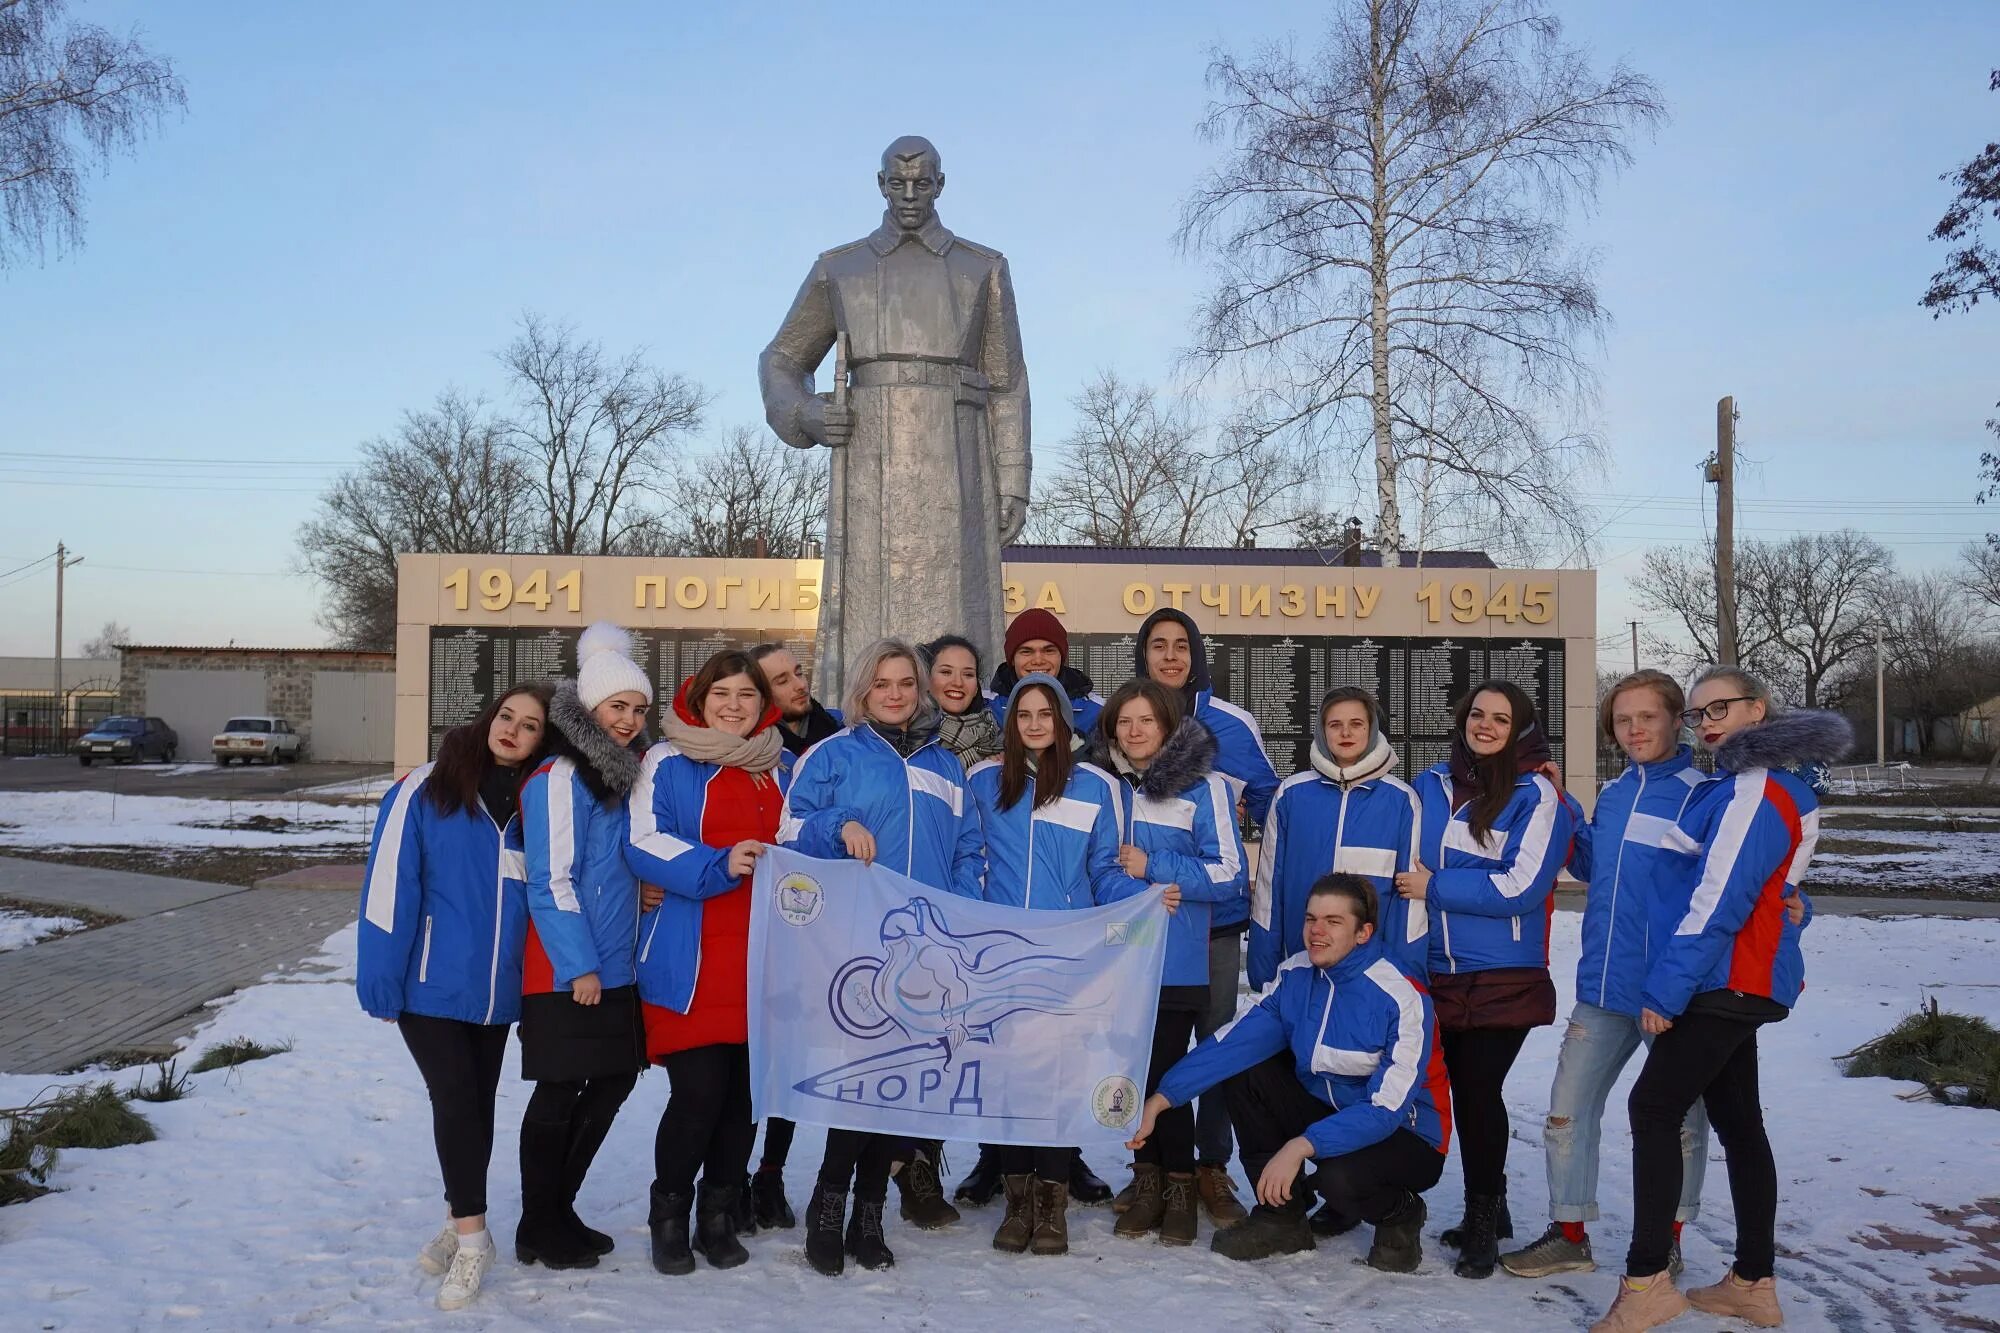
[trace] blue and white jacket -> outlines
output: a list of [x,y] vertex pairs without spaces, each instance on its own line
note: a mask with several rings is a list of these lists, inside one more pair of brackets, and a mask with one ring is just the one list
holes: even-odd
[[1035,788],[1032,774],[1026,792],[1008,809],[999,805],[1003,761],[991,758],[976,765],[967,776],[967,789],[981,829],[985,848],[984,898],[987,902],[1038,909],[1065,910],[1084,908],[1127,895],[1124,880],[1133,894],[1148,887],[1125,876],[1118,866],[1119,826],[1113,778],[1087,762],[1074,764],[1063,795],[1044,805],[1034,806]]
[[1851,728],[1838,714],[1800,710],[1781,714],[1729,737],[1716,751],[1717,776],[1701,788],[1677,823],[1678,831],[1700,849],[1699,868],[1682,893],[1667,897],[1656,915],[1640,1004],[1668,1018],[1680,1017],[1697,994],[1721,990],[1766,998],[1790,1009],[1804,988],[1801,933],[1811,919],[1808,899],[1806,921],[1793,925],[1784,899],[1798,893],[1817,845],[1820,816],[1816,794],[1796,770],[1807,765],[1836,763],[1852,744]]
[[1227,1025],[1180,1060],[1162,1079],[1158,1091],[1178,1107],[1224,1080],[1290,1048],[1299,1084],[1330,1108],[1329,1114],[1303,1131],[1319,1160],[1342,1156],[1385,1140],[1399,1129],[1409,1129],[1443,1154],[1449,1146],[1451,1112],[1447,1079],[1429,994],[1385,957],[1372,938],[1329,969],[1315,968],[1303,950],[1283,962],[1274,980]]
[[508,832],[518,830],[518,820],[503,831],[483,805],[451,815],[441,815],[423,790],[434,766],[426,762],[402,778],[385,793],[376,822],[363,885],[357,952],[356,987],[362,1010],[377,1018],[393,1018],[405,1012],[480,1024],[508,1024],[519,1018],[523,951],[527,920],[522,857],[506,846]]
[[1429,968],[1432,976],[1513,968],[1547,968],[1556,876],[1567,859],[1574,826],[1573,815],[1551,782],[1538,773],[1519,776],[1512,796],[1485,839],[1474,839],[1467,817],[1469,806],[1452,811],[1452,780],[1447,762],[1420,773],[1414,786],[1422,806],[1419,859],[1433,871],[1427,894],[1432,920]]
[[1587,822],[1575,819],[1575,837],[1568,864],[1573,874],[1587,885],[1575,998],[1608,1011],[1637,1017],[1648,958],[1648,937],[1656,928],[1652,919],[1663,903],[1685,902],[1697,872],[1699,847],[1676,827],[1709,777],[1694,765],[1691,748],[1683,744],[1673,756],[1653,764],[1631,764],[1599,793],[1594,816]]
[[851,819],[870,831],[876,843],[876,863],[930,886],[973,898],[982,898],[983,847],[979,819],[968,800],[965,771],[959,760],[933,737],[906,759],[867,723],[852,725],[808,750],[794,765],[777,842],[822,860],[848,857],[840,830]]
[[624,860],[629,825],[625,800],[638,774],[640,755],[618,744],[599,727],[579,699],[573,682],[559,683],[548,712],[556,755],[544,761],[522,788],[519,835],[526,862],[526,893],[530,914],[523,987],[525,995],[568,991],[575,978],[594,972],[606,990],[635,983],[635,938],[639,919],[638,880]]
[[1430,921],[1425,901],[1404,899],[1394,891],[1393,876],[1413,865],[1421,819],[1416,791],[1386,770],[1394,761],[1394,749],[1378,737],[1379,756],[1367,755],[1351,770],[1378,774],[1358,781],[1342,781],[1342,772],[1318,745],[1311,749],[1311,766],[1282,782],[1265,823],[1253,891],[1246,974],[1253,989],[1272,982],[1282,961],[1301,946],[1307,896],[1313,882],[1330,871],[1360,874],[1376,888],[1380,912],[1376,935],[1385,956],[1412,977],[1427,977]]
[[1143,775],[1133,773],[1120,756],[1099,750],[1100,764],[1118,769],[1121,776],[1115,783],[1120,841],[1129,842],[1147,853],[1146,884],[1117,872],[1122,884],[1099,884],[1098,901],[1112,901],[1152,884],[1177,884],[1182,891],[1182,904],[1169,920],[1162,986],[1208,985],[1208,940],[1215,915],[1245,902],[1246,860],[1235,816],[1235,799],[1222,775],[1209,771],[1217,752],[1211,731],[1189,718],[1170,736]]

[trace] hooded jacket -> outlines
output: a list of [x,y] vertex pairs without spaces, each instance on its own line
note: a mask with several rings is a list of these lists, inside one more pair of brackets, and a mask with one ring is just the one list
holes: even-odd
[[985,846],[984,898],[987,902],[1038,909],[1064,910],[1084,908],[1142,891],[1148,886],[1125,876],[1118,864],[1119,826],[1115,780],[1098,767],[1080,761],[1072,766],[1063,795],[1044,805],[1035,806],[1036,780],[1032,774],[1023,795],[1009,808],[999,806],[1003,761],[991,758],[976,765],[967,777],[967,786]]
[[[1076,734],[1087,736],[1093,731],[1105,701],[1096,691],[1091,677],[1065,661],[1056,677],[1071,702]],[[984,697],[997,722],[1004,727],[1006,711],[1021,677],[1011,663],[1003,662],[994,674]]]
[[523,994],[567,992],[576,978],[594,972],[605,990],[633,984],[639,884],[623,858],[628,830],[626,797],[638,775],[641,756],[612,739],[583,706],[573,681],[558,683],[548,711],[552,754],[531,775],[522,790],[518,834],[526,865],[525,885],[530,918],[525,954]]
[[[1282,961],[1301,946],[1306,900],[1313,882],[1329,872],[1355,873],[1368,880],[1376,890],[1380,912],[1375,936],[1388,960],[1411,976],[1427,976],[1430,920],[1426,901],[1404,899],[1393,890],[1393,875],[1412,867],[1422,817],[1415,791],[1378,764],[1358,764],[1355,769],[1379,775],[1349,781],[1318,740],[1310,752],[1310,767],[1283,781],[1266,820],[1250,902],[1251,923],[1246,964],[1249,984],[1258,989],[1273,980]],[[1395,761],[1386,739],[1375,733],[1370,752],[1389,749],[1388,765]]]
[[[701,975],[704,926],[711,901],[739,890],[745,897],[743,923],[747,933],[749,876],[730,876],[726,864],[737,841],[775,841],[783,795],[791,777],[783,764],[763,774],[695,760],[664,739],[648,749],[628,799],[628,841],[623,855],[633,875],[666,891],[661,904],[641,919],[635,968],[641,1001],[687,1015]],[[684,722],[698,724],[686,700],[688,683],[683,684],[672,705]],[[779,723],[774,707],[760,719],[753,736]],[[730,959],[731,975],[740,980],[746,965],[745,958]],[[735,986],[737,1009],[748,1002]]]
[[1577,818],[1574,844],[1568,863],[1573,874],[1588,884],[1581,933],[1581,948],[1575,992],[1577,1000],[1636,1018],[1648,960],[1649,938],[1657,929],[1653,919],[1663,903],[1685,902],[1698,865],[1697,849],[1676,824],[1692,805],[1709,777],[1693,765],[1691,749],[1683,744],[1670,758],[1650,764],[1631,764],[1599,793],[1594,816],[1587,822]]
[[1690,847],[1699,847],[1699,868],[1678,892],[1663,898],[1649,949],[1641,1005],[1671,1019],[1681,1016],[1695,997],[1714,990],[1765,998],[1790,1009],[1804,987],[1801,926],[1791,922],[1783,900],[1799,888],[1816,846],[1819,830],[1819,803],[1807,782],[1788,768],[1837,762],[1853,743],[1850,725],[1836,713],[1799,710],[1778,714],[1729,738],[1716,750],[1717,776],[1703,786],[1675,825]]
[[820,859],[842,859],[849,856],[840,832],[847,821],[859,822],[875,838],[877,863],[930,886],[972,898],[981,898],[982,846],[979,818],[967,799],[965,770],[957,758],[934,737],[917,745],[907,759],[869,724],[851,725],[807,751],[794,765],[777,836],[778,843]]
[[1303,1131],[1321,1162],[1369,1147],[1406,1127],[1442,1154],[1449,1148],[1451,1113],[1448,1083],[1430,999],[1424,988],[1387,960],[1372,938],[1328,969],[1315,968],[1303,950],[1285,961],[1272,982],[1229,1023],[1179,1061],[1161,1081],[1158,1091],[1177,1107],[1228,1078],[1289,1049],[1300,1085],[1329,1107],[1329,1114]]
[[1152,885],[1177,884],[1182,892],[1181,906],[1169,919],[1162,986],[1208,985],[1208,938],[1215,914],[1245,902],[1246,860],[1235,817],[1233,794],[1221,775],[1211,771],[1216,752],[1213,734],[1191,717],[1172,733],[1143,774],[1135,773],[1123,758],[1101,748],[1095,756],[1100,767],[1120,774],[1115,786],[1119,839],[1145,850],[1148,861],[1144,883],[1118,871],[1118,883],[1099,883],[1098,901],[1112,901]]
[[524,863],[519,850],[506,847],[509,834],[518,835],[518,819],[502,830],[482,802],[450,816],[439,814],[424,788],[434,766],[426,762],[389,788],[378,812],[362,890],[356,973],[357,994],[364,1011],[377,1018],[393,1018],[405,1012],[480,1024],[508,1024],[519,1018],[522,962],[527,921]]
[[1553,884],[1568,857],[1574,818],[1550,781],[1536,772],[1519,776],[1509,801],[1484,839],[1474,838],[1468,819],[1469,804],[1453,811],[1453,780],[1448,763],[1441,763],[1419,775],[1414,785],[1422,808],[1418,858],[1433,871],[1427,893],[1431,918],[1429,970],[1433,976],[1514,968],[1546,968],[1554,903]]

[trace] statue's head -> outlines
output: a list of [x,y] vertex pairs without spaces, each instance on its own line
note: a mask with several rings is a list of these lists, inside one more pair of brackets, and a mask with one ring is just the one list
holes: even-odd
[[905,232],[921,231],[936,215],[936,200],[943,190],[945,181],[938,152],[928,140],[918,136],[903,136],[894,141],[884,152],[878,177],[878,187],[887,202],[890,218]]

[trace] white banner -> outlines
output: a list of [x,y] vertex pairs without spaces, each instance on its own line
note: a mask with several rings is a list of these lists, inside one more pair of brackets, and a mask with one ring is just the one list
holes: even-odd
[[1076,911],[1028,910],[967,899],[852,860],[823,861],[774,848],[759,859],[754,877],[749,968],[749,1038],[754,1114],[825,1126],[916,1137],[1051,1146],[1121,1145],[1138,1119],[1157,1008],[1168,917],[1157,890],[1110,906]]

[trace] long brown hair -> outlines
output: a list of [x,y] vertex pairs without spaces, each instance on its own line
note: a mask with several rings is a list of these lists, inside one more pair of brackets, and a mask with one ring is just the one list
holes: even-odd
[[[1467,818],[1472,834],[1483,841],[1510,801],[1519,775],[1518,751],[1523,736],[1539,726],[1534,705],[1525,693],[1511,681],[1489,680],[1475,685],[1460,701],[1454,712],[1454,735],[1470,757],[1478,782],[1478,790],[1467,805]],[[1506,742],[1495,754],[1483,757],[1473,754],[1465,737],[1469,713],[1479,694],[1500,693],[1508,702],[1512,722]]]
[[553,730],[548,715],[554,689],[549,683],[538,681],[518,684],[505,691],[472,721],[449,730],[442,739],[432,772],[424,785],[424,793],[438,813],[448,816],[471,811],[477,806],[481,781],[495,765],[489,743],[490,730],[502,707],[513,699],[524,696],[535,698],[543,712],[543,726],[539,742],[522,762],[518,770],[524,779],[545,754]]
[[1036,683],[1017,692],[1009,707],[1004,732],[1001,765],[1000,807],[1009,810],[1024,796],[1031,779],[1028,764],[1029,752],[1019,730],[1019,704],[1031,691],[1045,695],[1054,714],[1056,737],[1038,761],[1038,772],[1033,775],[1035,797],[1032,808],[1038,808],[1057,800],[1065,793],[1074,762],[1071,740],[1073,732],[1063,719],[1063,701],[1057,699],[1048,687]]
[[736,649],[725,649],[713,654],[688,682],[685,694],[686,708],[695,721],[707,726],[704,709],[706,695],[717,682],[738,674],[747,675],[763,701],[759,719],[775,707],[772,691],[764,671],[750,653]]
[[1114,692],[1101,711],[1096,725],[1104,754],[1108,755],[1117,751],[1116,730],[1117,721],[1125,706],[1136,699],[1142,699],[1149,704],[1163,731],[1163,739],[1171,738],[1180,725],[1184,710],[1184,702],[1180,691],[1170,689],[1147,677],[1137,676],[1129,679]]

